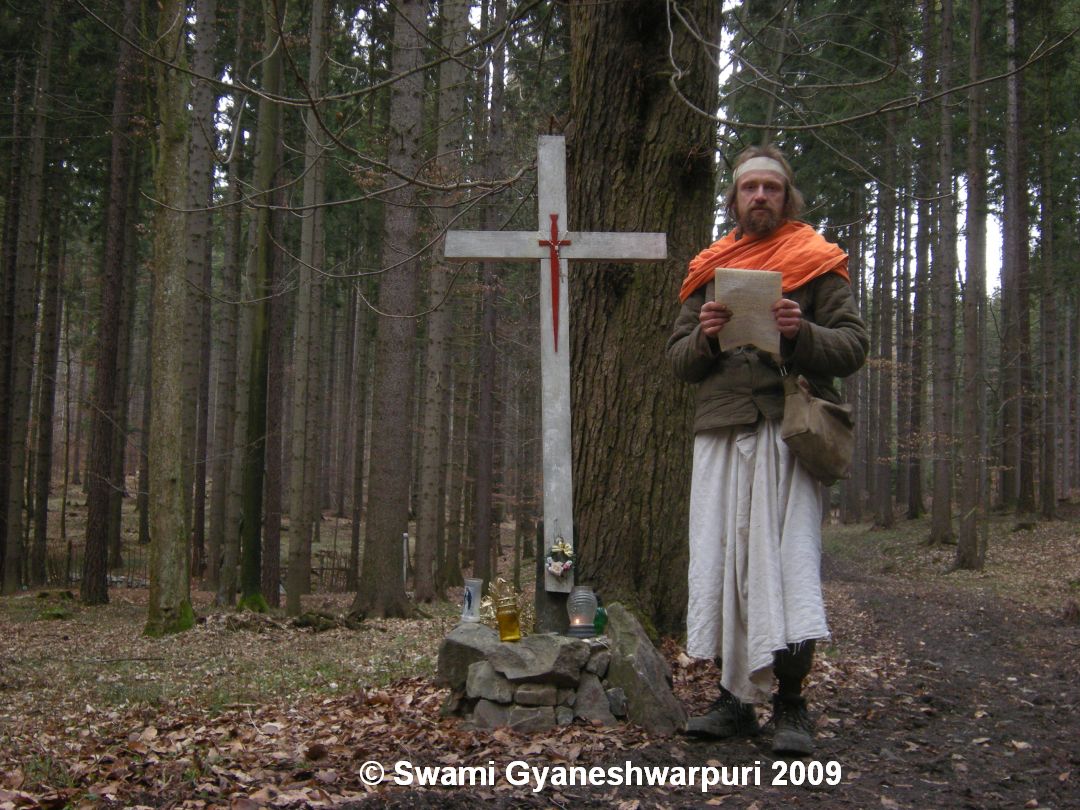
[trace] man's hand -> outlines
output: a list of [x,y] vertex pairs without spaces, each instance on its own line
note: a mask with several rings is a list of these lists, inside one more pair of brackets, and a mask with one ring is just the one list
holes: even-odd
[[798,333],[802,320],[801,308],[798,303],[792,300],[782,298],[773,305],[771,309],[779,332],[786,338],[790,340],[795,338]]
[[729,307],[725,304],[713,301],[708,301],[703,304],[699,313],[699,321],[703,333],[708,337],[716,337],[732,317],[732,313]]

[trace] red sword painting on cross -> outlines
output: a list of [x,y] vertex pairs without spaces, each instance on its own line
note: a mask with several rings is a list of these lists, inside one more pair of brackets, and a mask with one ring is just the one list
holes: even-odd
[[539,245],[549,247],[552,319],[554,338],[554,349],[557,354],[558,347],[560,288],[560,262],[559,247],[571,244],[571,240],[559,240],[558,221],[558,213],[550,213],[551,226],[550,239],[546,240],[539,240]]

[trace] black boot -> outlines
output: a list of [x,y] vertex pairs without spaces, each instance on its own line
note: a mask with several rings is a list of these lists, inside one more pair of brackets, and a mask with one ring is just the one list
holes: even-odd
[[739,736],[756,736],[760,730],[753,705],[743,702],[721,686],[720,695],[705,714],[689,718],[685,733],[690,736],[717,739],[724,739]]
[[813,737],[815,730],[815,725],[807,712],[805,699],[800,696],[790,696],[778,694],[773,697],[773,715],[771,721],[774,727],[774,734],[772,746],[773,753],[792,756],[809,756],[813,750]]

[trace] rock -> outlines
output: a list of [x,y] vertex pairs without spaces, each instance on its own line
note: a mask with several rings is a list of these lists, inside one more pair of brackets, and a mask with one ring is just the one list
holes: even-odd
[[577,692],[577,696],[574,708],[574,715],[590,722],[597,722],[603,725],[614,725],[617,721],[610,709],[608,698],[599,678],[594,673],[583,673]]
[[601,678],[605,678],[611,659],[611,654],[609,650],[605,649],[601,649],[593,652],[589,660],[586,665],[586,671],[591,672]]
[[440,715],[444,717],[448,717],[467,713],[471,702],[466,697],[464,689],[460,689],[454,688],[446,698],[440,708]]
[[607,675],[608,687],[622,689],[627,699],[627,718],[654,734],[671,735],[685,728],[686,712],[671,690],[671,674],[668,665],[650,641],[641,625],[625,607],[617,603],[609,606],[607,633],[612,641],[612,653]]
[[508,724],[510,713],[510,706],[493,702],[482,698],[477,703],[472,714],[472,719],[475,727],[487,729],[503,727]]
[[459,623],[443,641],[439,648],[436,681],[437,685],[465,689],[469,665],[487,658],[492,651],[500,646],[498,634],[494,629],[480,623]]
[[609,707],[613,715],[620,718],[626,716],[628,707],[627,697],[623,689],[618,687],[605,690],[608,699]]
[[513,730],[523,733],[529,733],[548,729],[555,725],[556,717],[554,708],[550,706],[521,706],[515,705],[510,707],[507,725]]
[[558,701],[557,705],[568,707],[572,707],[576,699],[576,690],[572,688],[560,688],[557,694]]
[[[515,644],[498,644],[486,655],[494,668],[513,683],[546,683],[562,686],[576,687],[579,683],[581,672],[589,657],[589,646],[584,641],[550,634],[531,635]],[[442,659],[440,650],[440,673]]]
[[559,706],[555,708],[556,723],[561,726],[569,725],[573,722],[574,716],[573,709],[567,706]]
[[545,684],[525,683],[518,686],[513,697],[514,702],[523,706],[556,706],[558,695],[558,688],[552,684]]
[[469,666],[466,684],[466,694],[471,698],[481,698],[500,703],[510,703],[514,697],[514,687],[505,677],[496,672],[489,662],[485,660],[475,662]]

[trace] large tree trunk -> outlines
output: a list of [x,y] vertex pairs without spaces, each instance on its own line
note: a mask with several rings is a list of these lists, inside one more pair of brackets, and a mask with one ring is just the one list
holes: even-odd
[[[416,533],[416,565],[414,592],[417,601],[430,601],[438,594],[434,568],[438,535],[445,522],[445,500],[439,496],[445,491],[446,468],[444,452],[446,427],[445,410],[446,393],[450,384],[450,340],[452,331],[451,306],[448,298],[452,270],[445,261],[432,263],[429,275],[429,308],[433,311],[428,315],[420,462],[419,500]],[[462,166],[463,118],[465,95],[465,70],[459,61],[450,59],[441,63],[439,77],[439,117],[437,153],[442,177],[447,181],[460,175]],[[462,0],[449,0],[441,5],[442,48],[449,53],[457,53],[463,48],[468,27],[468,4]],[[434,210],[440,232],[448,227],[450,216],[449,208],[439,207]],[[442,202],[449,205],[453,198],[448,194]]]
[[149,607],[145,632],[151,636],[187,630],[195,624],[190,599],[190,478],[181,427],[184,421],[184,352],[190,294],[186,278],[186,220],[183,210],[186,201],[189,121],[187,110],[189,78],[182,71],[185,64],[186,6],[179,0],[161,0],[155,54],[162,61],[157,64],[158,131],[155,193],[159,203],[154,220],[155,319],[153,325],[153,362],[150,467],[150,511],[151,533]]
[[[955,373],[955,283],[957,262],[956,251],[956,201],[953,171],[952,113],[947,104],[949,96],[941,98],[940,113],[940,143],[938,189],[939,230],[933,270],[934,317],[933,348],[934,352],[933,413],[934,434],[933,497],[929,542],[933,544],[951,543],[956,539],[952,527],[954,377]],[[947,88],[952,81],[953,35],[953,0],[943,0],[941,11],[940,83]]]
[[664,348],[676,310],[677,291],[689,259],[710,240],[713,211],[715,127],[710,120],[695,113],[673,93],[669,83],[672,55],[683,70],[679,89],[700,109],[715,109],[718,83],[716,67],[703,43],[719,43],[720,5],[710,0],[692,0],[681,9],[698,24],[694,34],[677,25],[670,40],[664,5],[642,0],[613,4],[572,5],[571,111],[575,129],[570,145],[569,204],[572,230],[667,232],[669,262],[632,271],[624,266],[579,264],[570,284],[575,529],[582,579],[597,583],[607,600],[626,599],[662,631],[678,630],[685,616],[688,553],[687,528],[690,460],[690,388],[673,384],[664,362]]
[[[415,251],[416,229],[415,190],[393,175],[386,196],[383,263],[388,269],[380,281],[379,304],[380,316],[377,329],[374,382],[373,423],[379,427],[372,435],[367,507],[367,526],[361,583],[352,607],[355,612],[375,616],[402,616],[411,613],[402,578],[402,535],[407,529],[412,454],[411,450],[416,326],[414,317],[418,296]],[[388,165],[401,177],[410,178],[420,167],[423,74],[417,71],[422,59],[421,39],[426,27],[427,1],[404,0],[395,7],[393,70],[397,78],[391,89]]]

